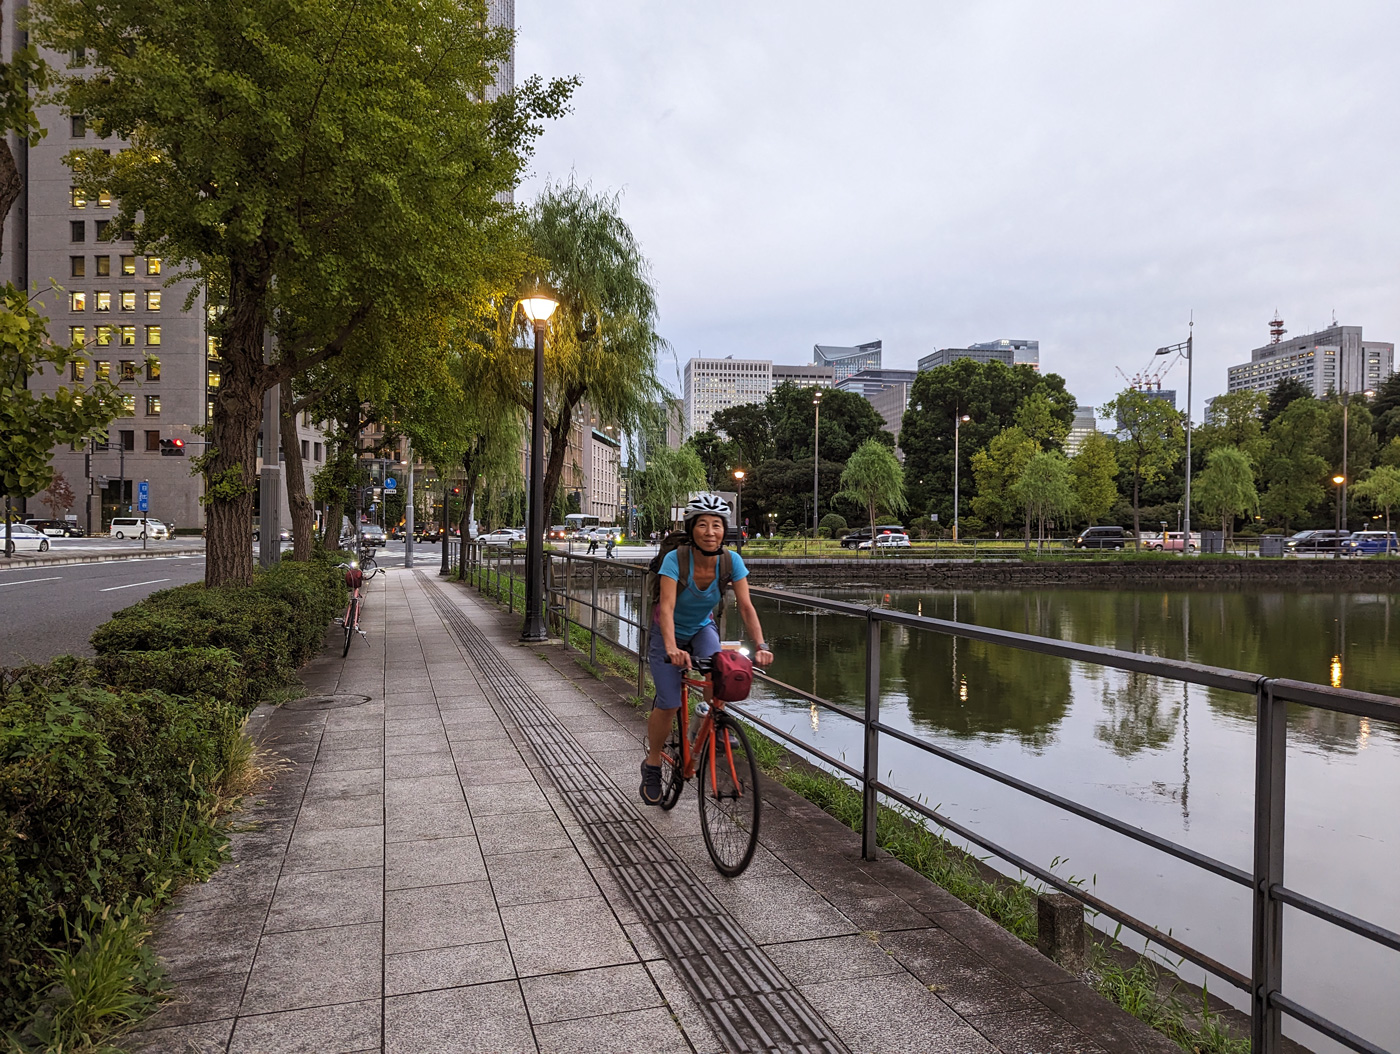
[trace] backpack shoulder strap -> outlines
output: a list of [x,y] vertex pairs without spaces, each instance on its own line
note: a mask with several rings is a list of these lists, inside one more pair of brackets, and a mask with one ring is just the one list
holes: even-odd
[[[693,577],[694,561],[694,555],[692,547],[688,544],[683,543],[676,546],[675,551],[677,555],[678,570],[679,578],[677,582],[677,592],[684,590],[690,583]],[[685,558],[685,562],[682,566],[682,550]]]
[[718,556],[717,575],[720,581],[721,598],[724,593],[732,588],[733,583],[732,554],[728,548],[723,548]]

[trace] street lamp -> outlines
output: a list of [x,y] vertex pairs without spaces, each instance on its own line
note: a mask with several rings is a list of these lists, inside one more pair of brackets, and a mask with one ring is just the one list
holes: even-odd
[[1192,440],[1191,417],[1192,400],[1193,336],[1194,321],[1193,317],[1189,323],[1188,341],[1157,349],[1154,355],[1159,356],[1175,353],[1184,356],[1188,364],[1188,376],[1186,410],[1185,445],[1185,487],[1183,517],[1183,536],[1182,553],[1184,558],[1189,554],[1191,542],[1190,514],[1191,510],[1191,458]]
[[819,527],[818,497],[819,489],[819,422],[820,404],[822,393],[820,389],[815,389],[813,393],[814,415],[814,466],[813,489],[813,541],[817,540]]
[[544,377],[544,335],[548,320],[557,307],[557,301],[541,292],[537,287],[535,292],[519,300],[521,311],[532,324],[534,333],[533,398],[531,432],[529,503],[527,521],[526,578],[525,617],[520,640],[528,642],[543,642],[549,638],[542,611],[543,585],[543,520],[544,514],[543,455]]
[[742,487],[746,472],[742,469],[735,469],[733,475],[737,484],[736,509],[735,519],[738,530],[738,545],[742,548],[743,537],[742,500]]
[[1337,488],[1336,509],[1336,519],[1337,527],[1334,542],[1334,559],[1339,559],[1341,554],[1342,506],[1342,498],[1346,482],[1346,476],[1339,474],[1331,478]]
[[957,415],[955,419],[955,461],[953,478],[954,488],[955,514],[953,528],[953,542],[958,541],[959,516],[960,438],[960,425],[971,420],[970,415]]

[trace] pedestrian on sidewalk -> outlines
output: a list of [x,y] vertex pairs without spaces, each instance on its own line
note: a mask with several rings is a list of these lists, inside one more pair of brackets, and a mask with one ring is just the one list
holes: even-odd
[[609,535],[606,545],[606,556],[609,560],[614,558],[614,549],[617,542],[613,536]]
[[691,667],[691,659],[707,660],[721,649],[713,614],[727,590],[732,588],[745,629],[756,644],[754,658],[759,665],[768,666],[773,658],[751,599],[746,579],[749,573],[740,554],[723,547],[730,511],[726,502],[707,492],[690,500],[684,512],[684,538],[663,538],[655,579],[657,584],[647,660],[657,692],[648,722],[648,753],[641,766],[641,798],[646,805],[659,805],[662,795],[660,765],[665,744],[685,696],[684,671]]
[[598,550],[598,541],[596,535],[590,535],[590,540],[587,555],[593,555]]

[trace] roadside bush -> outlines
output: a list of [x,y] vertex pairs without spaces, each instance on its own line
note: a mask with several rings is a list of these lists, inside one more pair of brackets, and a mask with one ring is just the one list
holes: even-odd
[[848,521],[838,513],[828,513],[819,520],[819,528],[825,532],[827,537],[838,537],[838,532],[845,532],[848,527]]

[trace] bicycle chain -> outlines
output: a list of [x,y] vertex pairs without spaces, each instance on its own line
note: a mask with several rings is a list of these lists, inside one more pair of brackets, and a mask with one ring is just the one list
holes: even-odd
[[521,731],[600,856],[607,865],[727,1049],[738,1054],[850,1054],[845,1045],[665,840],[644,820],[636,805],[624,795],[552,712],[498,655],[495,648],[430,577],[415,571],[439,615],[461,643]]

